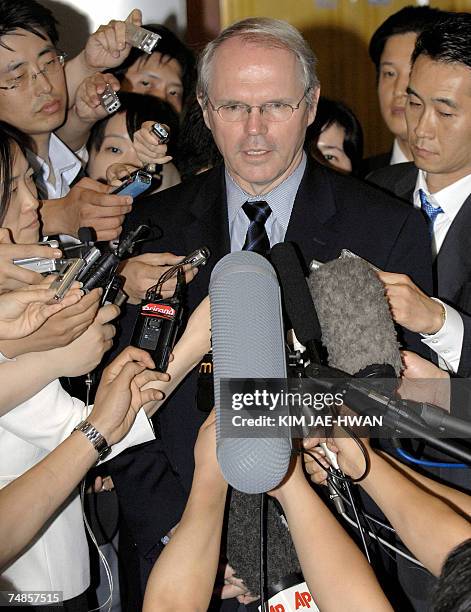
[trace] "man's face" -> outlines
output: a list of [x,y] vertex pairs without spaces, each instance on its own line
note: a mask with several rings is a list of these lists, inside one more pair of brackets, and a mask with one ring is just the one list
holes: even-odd
[[378,97],[382,116],[388,128],[395,137],[406,140],[407,136],[407,127],[405,117],[406,93],[410,71],[410,61],[417,37],[416,33],[409,33],[391,36],[386,43],[380,61],[378,85]]
[[442,188],[471,173],[471,69],[462,64],[453,64],[434,61],[423,55],[418,57],[412,68],[406,112],[409,143],[416,165],[421,169],[436,176],[431,178],[435,184],[441,183]]
[[296,167],[301,159],[306,129],[314,119],[319,91],[315,92],[314,103],[310,108],[303,97],[304,89],[301,77],[301,70],[293,53],[287,50],[278,48],[268,48],[234,38],[223,43],[217,50],[212,64],[209,88],[209,98],[215,107],[231,104],[261,105],[270,102],[282,102],[295,106],[300,102],[299,107],[286,122],[270,122],[254,107],[245,120],[235,123],[223,121],[209,103],[204,110],[204,118],[224,158],[226,168],[237,183],[246,191],[253,194],[266,193],[282,182]]
[[0,87],[13,83],[15,79],[24,80],[24,85],[15,89],[7,90],[0,89],[0,119],[9,123],[27,134],[32,136],[50,133],[59,127],[63,122],[65,117],[67,96],[64,73],[62,68],[53,74],[37,74],[35,79],[31,80],[31,75],[36,73],[56,56],[54,47],[48,38],[44,39],[22,29],[18,29],[14,33],[2,37],[2,42],[7,45],[9,49],[0,46]]
[[151,56],[140,56],[126,72],[122,87],[123,91],[152,95],[169,103],[178,114],[182,109],[183,88],[182,81],[182,70],[180,65],[176,59],[165,56],[158,52],[154,52]]

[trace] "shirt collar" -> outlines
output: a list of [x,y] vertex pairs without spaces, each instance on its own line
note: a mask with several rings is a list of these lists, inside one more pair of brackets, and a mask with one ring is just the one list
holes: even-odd
[[425,192],[430,203],[436,207],[441,207],[444,212],[449,219],[453,220],[458,213],[471,192],[471,174],[466,176],[435,193],[431,194],[428,188],[426,180],[426,172],[419,170],[414,193],[414,203],[420,202],[419,191],[421,189]]
[[401,148],[397,139],[397,137],[394,141],[392,153],[390,161],[390,165],[398,164],[401,163],[408,162],[409,160],[404,154]]
[[305,171],[307,160],[305,152],[303,152],[302,159],[295,169],[284,181],[269,192],[259,196],[255,196],[244,191],[235,181],[226,169],[225,170],[228,216],[229,224],[232,223],[243,205],[247,201],[265,201],[269,204],[274,216],[285,231],[287,230],[292,209],[299,186]]
[[[75,154],[68,148],[66,144],[53,133],[51,133],[48,152],[50,162],[54,170],[56,177],[56,182],[58,177],[64,175],[73,170],[74,172],[73,177],[68,177],[71,183],[80,169],[81,163]],[[39,156],[28,150],[28,158],[35,172],[40,173],[46,182],[50,172],[50,168],[47,162]]]

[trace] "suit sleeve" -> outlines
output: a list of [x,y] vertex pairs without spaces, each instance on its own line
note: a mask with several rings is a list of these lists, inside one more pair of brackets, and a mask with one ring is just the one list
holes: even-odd
[[[416,285],[428,295],[433,295],[432,262],[430,238],[426,222],[418,211],[411,209],[408,214],[388,258],[386,271],[405,274],[409,276]],[[420,335],[402,328],[399,333],[402,346],[430,360],[431,356],[431,350],[422,343]]]

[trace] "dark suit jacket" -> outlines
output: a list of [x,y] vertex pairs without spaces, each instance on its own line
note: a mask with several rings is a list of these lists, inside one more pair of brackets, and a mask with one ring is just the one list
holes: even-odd
[[[456,308],[461,314],[464,324],[464,336],[461,356],[458,373],[461,376],[469,376],[471,372],[471,226],[471,194],[469,195],[452,224],[433,264],[434,274],[434,296],[438,297]],[[413,202],[413,193],[419,171],[413,163],[408,162],[377,170],[368,176],[369,181],[387,190],[391,193],[409,202]]]
[[392,150],[388,152],[376,155],[366,158],[362,161],[360,169],[360,176],[365,177],[376,170],[384,168],[389,166],[390,164],[392,154]]
[[[347,248],[385,270],[409,274],[420,287],[429,292],[431,288],[431,263],[429,239],[426,223],[419,212],[359,180],[344,176],[314,162],[309,162],[296,197],[286,237],[297,244],[303,256],[306,267],[313,258],[324,261],[336,258],[342,248]],[[153,556],[152,545],[178,521],[182,507],[181,492],[190,490],[193,470],[193,448],[199,426],[206,417],[195,406],[196,375],[190,375],[159,413],[160,440],[145,445],[141,452],[135,451],[122,455],[111,462],[117,491],[126,506],[137,513],[129,512],[127,521],[134,532],[141,554]],[[188,287],[188,303],[191,311],[206,295],[211,271],[217,261],[230,251],[224,170],[220,167],[202,174],[187,182],[136,203],[127,221],[127,228],[150,222],[160,227],[160,238],[145,245],[145,250],[156,252],[168,251],[184,255],[205,244],[211,251],[210,260]],[[125,346],[129,341],[136,312],[131,307],[124,319],[120,346]],[[179,478],[173,494],[159,491],[161,480],[169,486],[169,470]],[[406,334],[406,343],[415,351],[424,347],[415,334]],[[138,486],[144,488],[144,501],[138,496]]]

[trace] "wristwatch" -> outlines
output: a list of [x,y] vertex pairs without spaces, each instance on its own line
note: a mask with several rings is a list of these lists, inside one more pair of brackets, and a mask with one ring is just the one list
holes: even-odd
[[73,431],[79,431],[83,433],[93,445],[95,449],[98,453],[98,461],[102,460],[111,452],[111,448],[108,444],[106,440],[93,425],[86,420],[84,420],[75,427]]

